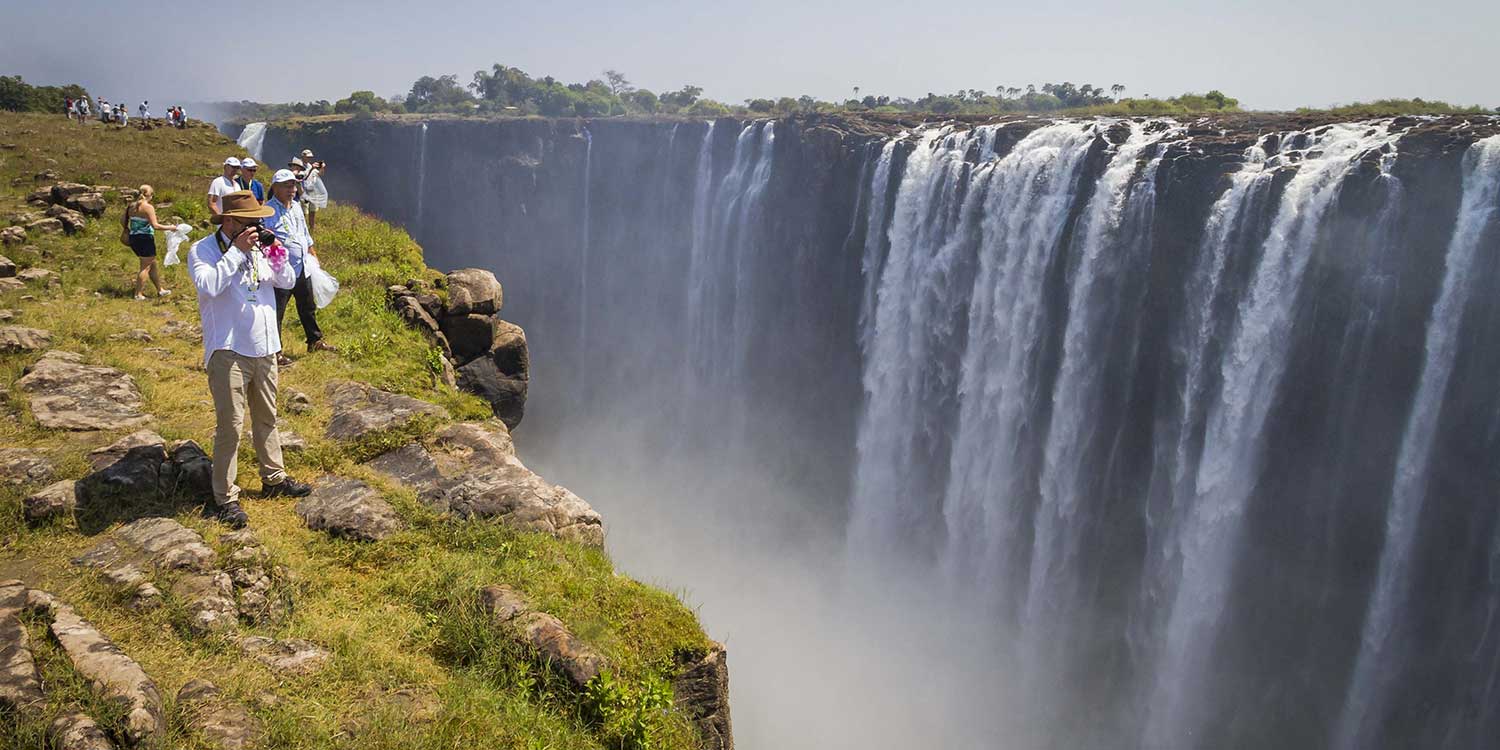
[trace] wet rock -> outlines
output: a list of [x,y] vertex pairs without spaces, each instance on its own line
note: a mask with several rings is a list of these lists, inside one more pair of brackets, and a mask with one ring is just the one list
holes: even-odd
[[513,527],[540,532],[594,546],[602,546],[605,534],[602,519],[587,503],[563,487],[553,485],[529,470],[515,455],[509,436],[502,425],[470,423],[450,426],[439,432],[434,452],[414,443],[379,456],[366,465],[414,488],[422,502],[439,513],[451,513],[462,518],[496,518]]
[[121,706],[125,713],[125,733],[131,744],[140,744],[158,735],[164,727],[162,701],[155,684],[138,663],[122,652],[108,639],[69,607],[64,605],[58,607],[53,616],[50,631],[77,672],[87,680],[96,694]]
[[70,516],[76,507],[76,482],[72,480],[63,480],[50,485],[42,490],[23,499],[23,515],[29,523],[37,523],[53,518]]
[[322,669],[332,656],[328,651],[307,640],[301,639],[293,639],[281,641],[261,636],[249,636],[237,640],[242,652],[276,671],[294,675],[306,675],[314,673]]
[[19,580],[0,581],[0,711],[29,714],[42,709],[45,701],[27,630],[17,617],[25,609],[27,589]]
[[261,724],[242,705],[228,700],[214,684],[204,679],[194,679],[185,684],[177,694],[177,704],[182,710],[186,725],[200,735],[211,746],[220,750],[244,750],[257,746],[263,734]]
[[495,414],[510,428],[516,428],[524,417],[525,403],[529,387],[528,378],[507,376],[500,372],[492,358],[480,357],[458,368],[456,381],[459,388],[480,396],[489,402]]
[[517,593],[505,586],[490,586],[481,590],[481,602],[497,625],[510,631],[518,641],[534,649],[540,659],[564,675],[578,688],[584,688],[606,665],[604,657],[595,649],[576,637],[555,617],[546,613],[531,610],[523,598]]
[[334,536],[364,541],[377,541],[404,527],[394,510],[376,491],[361,481],[327,476],[317,482],[312,493],[298,502],[294,510],[310,529],[325,531]]
[[44,330],[19,326],[8,325],[0,327],[0,354],[10,354],[37,351],[47,348],[51,345],[52,339],[50,332]]
[[387,392],[362,383],[351,381],[336,381],[328,383],[327,392],[333,413],[325,432],[327,438],[345,441],[358,440],[386,430],[401,428],[421,415],[440,417],[447,415],[443,409],[435,405],[406,396]]
[[45,482],[51,478],[54,470],[53,464],[42,454],[33,450],[18,448],[0,448],[0,484],[19,485]]
[[704,750],[733,750],[733,741],[729,697],[727,653],[723,645],[715,642],[701,659],[687,663],[673,682],[673,690],[676,705],[698,728]]
[[43,355],[16,384],[21,390],[30,395],[30,406],[35,417],[42,426],[53,429],[80,430],[117,430],[137,427],[150,420],[150,416],[141,412],[141,395],[132,377],[114,368],[84,364],[81,355],[55,350]]
[[57,750],[115,750],[115,746],[92,719],[80,711],[71,711],[57,719],[49,726],[48,734]]
[[448,314],[452,316],[461,316],[473,314],[492,315],[499,312],[503,306],[503,289],[493,273],[484,269],[469,268],[452,271],[446,275],[446,283],[448,291]]

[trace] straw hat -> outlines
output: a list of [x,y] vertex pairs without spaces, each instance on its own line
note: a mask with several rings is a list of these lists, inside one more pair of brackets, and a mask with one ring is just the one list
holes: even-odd
[[224,195],[221,199],[221,212],[213,219],[213,223],[221,223],[223,218],[228,217],[240,219],[258,219],[269,218],[275,214],[274,209],[262,205],[255,197],[253,193],[247,190],[241,190]]

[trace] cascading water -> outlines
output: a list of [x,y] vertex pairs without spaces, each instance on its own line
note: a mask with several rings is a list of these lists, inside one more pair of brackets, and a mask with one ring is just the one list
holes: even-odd
[[[1480,118],[1349,123],[1017,119],[974,127],[946,122],[883,135],[814,118],[748,122],[725,118],[710,123],[617,121],[472,123],[435,121],[416,147],[418,196],[414,231],[436,265],[490,265],[507,284],[505,316],[527,328],[535,371],[518,445],[531,463],[597,505],[611,523],[611,551],[626,571],[691,591],[710,633],[730,642],[736,735],[741,747],[992,747],[1081,749],[1478,747],[1500,726],[1500,510],[1492,504],[1499,442],[1500,301],[1479,291],[1500,285],[1497,145],[1500,122]],[[408,219],[411,204],[386,206],[374,189],[361,198],[371,210]],[[494,215],[481,233],[466,216]],[[362,160],[344,154],[351,183]]]
[[267,126],[267,122],[256,122],[247,124],[237,140],[238,145],[257,160],[263,160],[263,147]]
[[1381,729],[1388,686],[1403,670],[1395,632],[1406,602],[1418,523],[1427,492],[1428,469],[1448,382],[1453,373],[1462,318],[1475,283],[1471,272],[1486,232],[1500,208],[1500,136],[1494,136],[1471,145],[1464,161],[1463,197],[1453,235],[1448,246],[1442,288],[1428,324],[1421,375],[1401,444],[1386,523],[1385,541],[1348,696],[1334,736],[1335,750],[1357,750],[1374,745]]
[[414,231],[420,232],[424,226],[425,184],[428,124],[423,122],[420,128],[418,151],[416,209],[414,224]]

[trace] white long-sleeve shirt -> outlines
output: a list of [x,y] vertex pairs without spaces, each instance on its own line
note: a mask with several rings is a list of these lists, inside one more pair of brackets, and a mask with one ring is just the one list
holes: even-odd
[[258,283],[251,288],[251,259],[219,232],[194,243],[188,255],[188,265],[197,293],[205,354],[205,365],[216,350],[231,350],[246,357],[265,357],[282,350],[276,314],[275,288],[292,289],[297,279],[290,263],[283,263],[279,269],[273,269],[263,260],[259,261]]

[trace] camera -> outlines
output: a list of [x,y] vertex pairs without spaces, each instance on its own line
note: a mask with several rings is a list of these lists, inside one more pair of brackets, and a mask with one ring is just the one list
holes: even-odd
[[265,228],[260,222],[256,222],[248,225],[256,231],[256,244],[263,248],[268,247],[276,242],[277,238],[274,232]]

